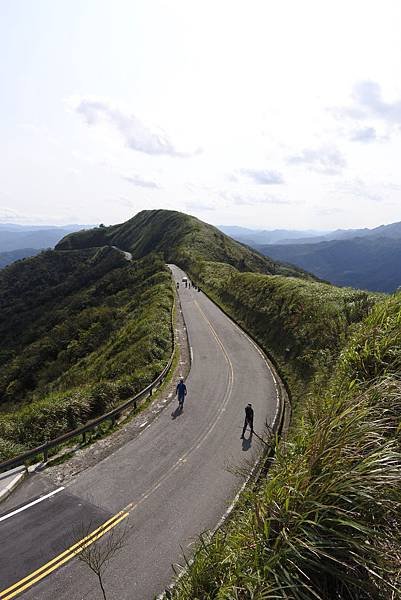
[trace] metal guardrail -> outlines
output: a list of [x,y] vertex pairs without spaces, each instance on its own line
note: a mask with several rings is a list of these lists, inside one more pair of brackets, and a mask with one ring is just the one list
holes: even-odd
[[127,409],[133,405],[135,411],[137,408],[138,402],[147,396],[151,396],[155,387],[162,384],[173,363],[176,347],[176,343],[174,327],[174,318],[176,303],[174,298],[171,314],[172,353],[166,366],[156,379],[132,398],[107,413],[89,421],[84,425],[77,428],[43,444],[25,452],[13,458],[0,462],[0,472],[20,465],[39,454],[43,453],[44,462],[48,460],[48,454],[49,450],[58,446],[72,438],[82,435],[84,444],[86,440],[86,433],[93,430],[102,423],[110,419],[113,426],[118,417]]

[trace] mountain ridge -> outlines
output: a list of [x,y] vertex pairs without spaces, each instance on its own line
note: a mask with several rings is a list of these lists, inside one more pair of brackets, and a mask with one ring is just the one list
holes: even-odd
[[113,245],[131,253],[135,259],[140,258],[150,251],[160,252],[166,262],[174,263],[186,270],[190,264],[205,260],[216,262],[226,262],[241,271],[252,271],[270,274],[279,274],[314,278],[299,268],[281,265],[248,246],[234,240],[212,225],[207,224],[192,216],[176,211],[157,209],[142,211],[124,223],[69,234],[57,244],[56,250],[65,250],[106,245]]

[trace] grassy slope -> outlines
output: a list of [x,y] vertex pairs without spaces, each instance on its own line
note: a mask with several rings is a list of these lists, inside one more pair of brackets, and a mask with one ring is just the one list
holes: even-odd
[[178,583],[174,595],[176,600],[247,599],[395,600],[401,598],[401,514],[399,510],[401,503],[401,385],[399,377],[401,362],[401,294],[379,303],[359,326],[341,354],[333,376],[323,389],[311,391],[297,414],[288,442],[277,450],[277,458],[268,478],[252,491],[248,491],[236,510],[234,519],[210,541],[204,539],[188,572]]
[[67,252],[50,251],[32,259],[11,265],[0,273],[0,395],[2,412],[0,418],[0,460],[24,448],[31,447],[75,427],[138,391],[153,379],[167,362],[171,349],[170,315],[173,298],[170,276],[159,257],[152,255],[129,264],[118,251],[105,247]]
[[198,274],[198,281],[205,290],[254,337],[265,350],[271,354],[290,386],[294,401],[304,392],[307,385],[315,375],[323,376],[333,365],[349,334],[349,326],[359,321],[366,315],[379,296],[356,290],[335,287],[328,284],[291,277],[285,277],[278,275],[270,276],[254,273],[240,273],[228,265],[216,263],[203,263],[202,269]]
[[85,248],[91,246],[113,245],[131,252],[137,259],[152,251],[160,252],[167,262],[174,262],[185,269],[195,270],[203,260],[223,262],[234,266],[241,271],[250,271],[266,273],[278,273],[309,278],[314,278],[297,267],[286,267],[231,239],[216,228],[188,215],[174,211],[160,210],[152,210],[139,212],[133,219],[119,225],[74,233],[67,236],[56,247],[60,249]]

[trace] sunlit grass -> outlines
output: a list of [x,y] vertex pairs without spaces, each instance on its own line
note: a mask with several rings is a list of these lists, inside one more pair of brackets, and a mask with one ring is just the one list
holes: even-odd
[[[313,324],[306,339],[310,350],[327,348],[332,358],[332,372],[326,371],[320,378],[318,386],[311,382],[304,397],[298,398],[298,407],[288,440],[276,448],[276,460],[266,479],[244,494],[228,523],[211,538],[205,535],[199,542],[194,561],[186,565],[187,571],[177,581],[173,594],[174,600],[250,599],[327,600],[395,600],[401,598],[401,379],[399,370],[401,355],[401,294],[379,302],[362,323],[354,325],[354,331],[347,343],[347,327],[370,312],[369,298],[349,290],[327,289],[316,283],[308,290],[303,282],[275,281],[281,289],[274,294],[274,277],[264,286],[252,275],[237,275],[225,267],[217,268],[209,266],[215,279],[208,288],[224,299],[221,287],[225,288],[231,275],[230,306],[236,316],[240,311],[233,299],[240,299],[248,307],[253,303],[276,319],[273,328],[281,324],[285,336],[288,326],[287,317],[299,310],[299,304],[313,310],[314,319],[324,328],[320,340]],[[301,291],[279,311],[278,297],[284,298],[292,289]],[[262,322],[247,320],[247,326],[251,329]],[[256,301],[251,289],[262,291]],[[340,341],[330,332],[341,333]],[[319,363],[315,367],[315,376],[319,374]]]

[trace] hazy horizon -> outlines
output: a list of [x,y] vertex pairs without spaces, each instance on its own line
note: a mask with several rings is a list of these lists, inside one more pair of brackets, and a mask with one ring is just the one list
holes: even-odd
[[3,89],[0,97],[1,157],[0,222],[10,221],[22,224],[119,223],[143,209],[162,208],[185,211],[213,224],[233,222],[245,227],[265,229],[332,229],[373,227],[398,221],[401,186],[399,163],[401,152],[401,85],[393,74],[400,71],[399,31],[401,4],[395,0],[324,3],[316,1],[268,3],[261,0],[232,2],[147,0],[57,0],[4,0],[0,4],[0,68]]
[[[220,228],[234,228],[247,229],[253,231],[273,231],[282,230],[287,231],[312,232],[321,234],[330,233],[338,229],[343,230],[364,229],[361,227],[348,227],[342,226],[331,229],[320,229],[307,227],[303,228],[294,228],[282,227],[270,228],[254,226],[246,226],[236,223],[220,223],[213,226]],[[8,225],[12,227],[31,228],[59,228],[61,229],[71,227],[93,228],[99,226],[101,223],[93,224],[83,223],[65,223],[54,225],[56,224],[46,223],[40,224],[32,222],[33,223],[25,223],[1,222],[0,220],[0,229],[4,229]],[[373,229],[384,225],[388,225],[393,223],[379,223],[367,229]],[[102,223],[104,226],[111,226],[119,223]],[[132,215],[129,219],[134,217],[136,215]]]

